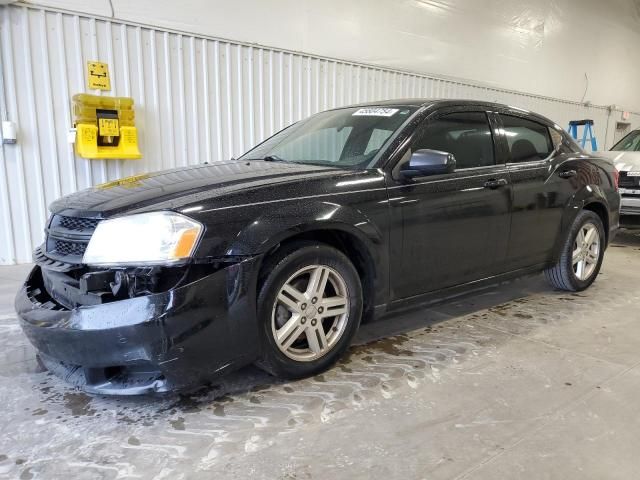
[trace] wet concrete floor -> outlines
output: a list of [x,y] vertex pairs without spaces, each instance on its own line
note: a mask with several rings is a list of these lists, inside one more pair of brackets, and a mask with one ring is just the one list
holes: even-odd
[[39,367],[32,348],[17,325],[11,302],[29,266],[0,267],[0,479],[113,479],[132,478],[169,479],[252,478],[257,479],[368,478],[489,479],[501,478],[636,479],[640,471],[640,244],[640,234],[623,233],[608,251],[600,277],[590,290],[575,295],[551,290],[539,275],[363,327],[351,352],[335,369],[317,377],[294,382],[279,382],[254,368],[246,368],[197,393],[156,398],[110,398],[90,396],[74,390]]

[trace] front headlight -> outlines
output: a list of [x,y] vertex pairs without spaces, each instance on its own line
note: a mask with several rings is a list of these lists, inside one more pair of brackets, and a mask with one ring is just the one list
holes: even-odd
[[176,213],[164,211],[132,215],[101,221],[92,236],[83,257],[83,263],[90,265],[165,264],[175,262],[190,257],[194,251],[203,229],[202,225],[196,221]]

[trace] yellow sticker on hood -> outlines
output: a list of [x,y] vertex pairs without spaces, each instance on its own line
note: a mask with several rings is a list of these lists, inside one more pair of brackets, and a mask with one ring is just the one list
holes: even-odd
[[119,186],[127,188],[134,188],[141,185],[141,181],[149,177],[149,174],[140,174],[138,175],[131,176],[112,181],[97,185],[96,188],[103,189],[107,189],[117,187]]

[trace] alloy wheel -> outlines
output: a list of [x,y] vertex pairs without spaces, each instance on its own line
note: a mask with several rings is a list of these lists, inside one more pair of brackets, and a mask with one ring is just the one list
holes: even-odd
[[290,276],[281,288],[277,296],[272,310],[271,321],[273,337],[280,351],[293,360],[307,362],[315,360],[325,355],[336,345],[347,327],[350,305],[347,283],[335,269],[325,265],[310,265],[300,269]]
[[572,261],[573,271],[577,279],[584,281],[590,278],[597,266],[600,254],[600,235],[596,226],[592,223],[586,223],[580,228],[574,241],[572,256]]

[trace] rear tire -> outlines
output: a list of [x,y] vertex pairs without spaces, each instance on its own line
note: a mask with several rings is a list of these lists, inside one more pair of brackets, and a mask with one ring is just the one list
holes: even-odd
[[274,376],[287,379],[301,378],[317,374],[331,367],[343,354],[348,347],[359,325],[362,314],[362,287],[357,271],[349,260],[342,252],[325,244],[310,242],[296,242],[285,246],[268,259],[264,265],[257,305],[261,342],[261,357],[255,364]]
[[606,239],[603,224],[599,216],[595,212],[584,210],[579,213],[574,221],[563,246],[560,257],[555,265],[545,270],[545,275],[549,283],[557,289],[568,291],[582,291],[589,287],[595,280],[600,270],[603,259]]

